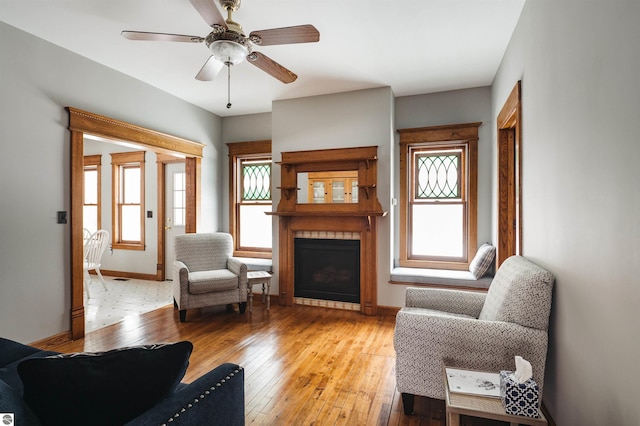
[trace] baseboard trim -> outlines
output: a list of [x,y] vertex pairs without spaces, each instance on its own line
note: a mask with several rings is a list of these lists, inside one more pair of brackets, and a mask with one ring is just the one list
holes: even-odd
[[391,315],[395,316],[399,311],[402,308],[398,307],[388,306],[384,306],[378,305],[377,310],[378,315]]
[[55,346],[72,341],[71,333],[68,329],[68,331],[62,332],[52,336],[30,343],[29,346],[38,347],[36,348],[45,349],[50,346]]
[[144,273],[128,272],[108,270],[101,270],[101,273],[106,276],[127,278],[134,279],[138,279],[154,281],[160,281],[156,275],[157,274],[148,274]]
[[552,417],[551,416],[547,408],[543,402],[541,405],[541,410],[545,417],[546,417],[548,424],[548,426],[556,426],[556,424]]

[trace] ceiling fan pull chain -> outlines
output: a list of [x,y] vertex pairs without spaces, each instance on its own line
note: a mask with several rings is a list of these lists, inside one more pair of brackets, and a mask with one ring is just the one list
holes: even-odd
[[226,63],[228,70],[228,102],[226,106],[227,109],[230,109],[232,105],[230,101],[230,71],[231,63],[229,62]]

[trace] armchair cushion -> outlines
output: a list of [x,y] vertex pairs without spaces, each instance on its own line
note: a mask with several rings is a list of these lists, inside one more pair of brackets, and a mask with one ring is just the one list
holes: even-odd
[[218,270],[189,272],[188,279],[189,292],[193,294],[199,294],[236,289],[238,288],[238,276],[229,270],[227,269],[222,269]]
[[[99,353],[86,353],[64,354],[26,360],[18,365],[18,372],[24,384],[24,400],[44,424],[90,424],[94,425],[123,424],[146,411],[173,392],[185,373],[193,346],[189,341],[179,343],[142,346],[118,349]],[[73,422],[67,417],[73,412]]]

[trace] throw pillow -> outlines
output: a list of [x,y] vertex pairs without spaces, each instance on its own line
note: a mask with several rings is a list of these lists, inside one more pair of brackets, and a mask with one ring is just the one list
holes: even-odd
[[172,344],[161,344],[131,347],[96,353],[63,354],[44,358],[26,360],[18,365],[18,372],[24,384],[24,400],[39,418],[43,425],[119,425],[131,420],[149,409],[171,393],[180,382],[186,371],[193,346],[191,342],[183,341]]
[[478,249],[476,254],[471,262],[469,266],[469,271],[473,274],[476,279],[479,279],[485,275],[489,269],[493,262],[495,255],[495,247],[487,243],[485,243]]

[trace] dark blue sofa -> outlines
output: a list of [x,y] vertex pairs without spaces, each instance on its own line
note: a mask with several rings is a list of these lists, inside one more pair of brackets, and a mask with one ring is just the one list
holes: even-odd
[[[36,398],[47,400],[38,394],[39,389],[34,389],[33,380],[28,376],[41,375],[35,380],[42,380],[43,388],[49,387],[55,398],[60,398],[57,388],[72,388],[87,393],[83,385],[77,383],[78,376],[72,369],[61,373],[58,362],[66,363],[64,368],[74,367],[73,355],[63,355],[39,349],[6,339],[0,338],[0,412],[4,418],[0,420],[14,423],[2,423],[18,426],[60,424],[71,425],[85,423],[74,418],[74,411],[77,415],[84,408],[72,405],[75,398],[65,398],[72,409],[61,407],[62,416],[43,415],[42,407],[30,407],[24,400],[36,401],[30,405],[41,404]],[[189,342],[180,342],[188,345],[185,363],[174,384],[170,385],[160,400],[141,413],[123,423],[129,425],[244,425],[244,370],[238,365],[225,363],[208,372],[190,384],[179,383],[187,366],[192,347]],[[127,353],[123,384],[115,391],[121,394],[134,391],[128,377],[136,374],[129,371],[136,362]],[[121,354],[129,349],[103,353],[115,360],[105,369],[114,368],[113,362],[123,363]],[[163,367],[152,371],[153,388],[157,388],[156,379],[164,374]],[[108,412],[118,408],[113,406],[115,398],[103,397]],[[79,357],[83,363],[94,363],[97,358],[83,354]],[[144,399],[145,394],[153,393],[154,389],[147,389],[139,392],[140,398],[127,398],[131,400]],[[44,362],[52,376],[38,372]],[[92,424],[114,424],[113,420],[105,421],[99,419]],[[165,357],[163,353],[155,350],[156,357]],[[61,375],[56,382],[55,374]],[[103,389],[95,389],[98,394]]]

